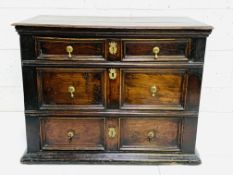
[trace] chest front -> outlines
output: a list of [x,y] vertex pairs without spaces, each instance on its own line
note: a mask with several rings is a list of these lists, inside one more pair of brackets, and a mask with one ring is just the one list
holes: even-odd
[[[128,26],[118,27],[108,24],[99,27],[84,25],[65,25],[61,22],[53,25],[47,25],[43,23],[35,25],[31,22],[15,24],[20,36],[24,92],[26,125],[27,131],[27,151],[22,159],[23,163],[134,163],[146,164],[181,163],[199,164],[200,160],[195,150],[196,135],[201,87],[206,39],[212,28],[208,26],[198,24],[194,27],[188,24],[180,27],[169,25],[159,26],[155,21],[155,26],[142,26],[141,22],[137,27]],[[50,21],[52,17],[47,17]]]

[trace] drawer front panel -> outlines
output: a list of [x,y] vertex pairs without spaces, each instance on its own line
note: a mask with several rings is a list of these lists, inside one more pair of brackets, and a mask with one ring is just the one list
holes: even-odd
[[189,39],[169,39],[145,40],[141,39],[139,40],[123,40],[124,54],[123,60],[126,61],[187,61],[190,54],[191,40]]
[[148,109],[171,110],[184,110],[184,102],[186,90],[187,79],[187,75],[185,70],[165,70],[153,69],[149,70],[135,69],[122,69],[122,78],[121,101],[121,109]]
[[38,59],[59,60],[104,60],[105,58],[105,40],[99,39],[83,39],[63,38],[36,37],[36,50],[38,58]]
[[82,108],[89,109],[87,108],[99,109],[103,109],[105,106],[105,99],[106,95],[105,90],[105,69],[80,69],[58,68],[38,68],[37,71],[38,88],[39,94],[39,102],[41,108],[50,109],[59,109],[64,108],[73,109],[71,108],[78,109]]
[[73,118],[42,118],[41,121],[41,135],[42,149],[45,150],[104,150],[104,124],[105,122],[103,118],[97,118],[99,119],[91,118],[87,118],[83,119],[81,118],[77,119]]
[[120,118],[120,133],[121,137],[120,142],[120,150],[126,150],[157,151],[180,151],[181,136],[182,124],[182,119],[168,119],[162,118],[164,119],[154,118]]

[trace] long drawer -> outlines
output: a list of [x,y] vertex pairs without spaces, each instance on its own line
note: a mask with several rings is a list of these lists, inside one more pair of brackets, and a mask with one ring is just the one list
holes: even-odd
[[109,149],[117,151],[180,151],[181,146],[182,128],[182,118],[166,118],[144,117],[133,118],[123,117],[113,119],[117,122],[112,122],[112,119],[101,117],[70,117],[45,117],[41,118],[41,136],[42,150],[100,150],[98,151]]
[[114,104],[119,104],[119,109],[137,109],[160,110],[185,110],[185,103],[188,85],[188,79],[189,75],[187,69],[164,69],[122,68],[123,69],[88,68],[37,68],[37,78],[39,101],[40,109],[106,109],[107,103],[110,104],[114,102]]
[[144,39],[120,39],[112,38],[114,39],[80,38],[69,38],[47,37],[36,37],[35,39],[36,53],[37,59],[44,60],[59,60],[68,61],[72,60],[81,61],[107,61],[105,60],[114,61],[150,61],[154,62],[175,61],[189,61],[191,54],[191,46],[192,40],[189,38],[166,38]]

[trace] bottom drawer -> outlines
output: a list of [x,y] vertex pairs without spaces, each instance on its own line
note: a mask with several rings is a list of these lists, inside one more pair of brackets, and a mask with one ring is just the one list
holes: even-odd
[[104,125],[105,121],[104,118],[66,118],[49,118],[41,118],[41,135],[42,149],[45,150],[104,150]]
[[181,137],[182,123],[182,119],[172,118],[121,118],[120,121],[120,150],[124,150],[153,151],[180,151]]
[[85,117],[81,118],[61,117],[43,117],[41,120],[41,144],[42,150],[88,150],[125,151],[180,151],[181,144],[182,118],[159,118],[147,117],[149,118],[141,117],[136,118],[134,117],[126,117],[116,118],[113,120],[109,118],[93,118]]

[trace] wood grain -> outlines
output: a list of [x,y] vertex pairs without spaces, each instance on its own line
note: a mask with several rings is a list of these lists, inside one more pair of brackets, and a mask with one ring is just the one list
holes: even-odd
[[[99,39],[86,39],[68,38],[64,38],[40,37],[36,37],[36,50],[38,58],[38,59],[59,60],[102,60],[103,62],[105,55],[105,40]],[[72,46],[73,50],[71,54],[71,58],[69,58],[66,49],[67,46]]]
[[[114,80],[109,78],[109,74],[108,74],[107,75],[106,81],[107,89],[107,108],[110,109],[119,109],[120,101],[119,102],[120,97],[120,93],[121,81],[120,83],[121,77],[121,73],[120,69],[115,69],[116,73],[116,78]],[[109,69],[108,68],[108,73],[109,73]]]
[[94,153],[84,152],[86,153],[80,152],[69,151],[63,152],[55,151],[51,151],[41,152],[43,151],[35,153],[25,153],[22,159],[21,158],[21,162],[27,164],[116,164],[129,165],[127,164],[136,165],[159,165],[163,164],[168,165],[180,164],[191,165],[197,165],[201,163],[201,161],[197,152],[193,154],[188,154],[172,153],[143,153],[113,152],[110,154],[106,152],[104,153]]
[[[138,39],[132,40],[134,39],[128,40],[123,40],[124,56],[122,60],[125,61],[188,61],[190,54],[189,45],[190,47],[190,39],[177,39],[173,38],[167,39],[169,38],[165,39],[160,39],[142,40],[144,39],[136,40]],[[159,47],[160,50],[156,59],[155,57],[153,51],[154,46],[155,47]]]
[[[199,164],[200,160],[195,151],[195,146],[201,87],[205,51],[206,39],[212,30],[211,26],[187,18],[153,17],[149,18],[81,17],[39,16],[28,20],[14,24],[20,36],[21,55],[23,71],[23,78],[28,149],[22,159],[22,163],[100,163],[155,164],[172,163]],[[109,51],[109,42],[117,42],[117,53],[112,55]],[[107,71],[111,68],[116,69],[117,77],[113,80],[109,79]],[[67,53],[64,48],[70,44],[74,49],[71,58],[67,58]],[[67,89],[71,84],[76,89],[73,99]],[[75,135],[71,142],[66,136],[68,130],[74,131]],[[152,50],[156,46],[161,49],[156,60]],[[116,132],[115,137],[109,137],[109,128],[114,128]],[[157,90],[153,97],[149,89],[155,85]],[[151,139],[147,136],[152,130],[154,135]]]
[[[38,69],[38,87],[39,91],[40,103],[42,108],[63,108],[79,108],[103,108],[105,105],[105,84],[104,86],[105,81],[104,70],[102,69]],[[72,98],[68,90],[69,85],[75,87],[74,97]]]
[[[104,150],[104,120],[103,118],[93,119],[95,118],[90,119],[84,118],[86,119],[78,118],[71,118],[65,117],[67,118],[45,118],[41,119],[42,149],[45,150],[100,150]],[[74,135],[71,141],[70,142],[67,136],[67,132],[71,131],[71,129],[74,133]]]
[[[108,151],[118,151],[119,149],[118,145],[120,137],[119,130],[119,118],[115,117],[111,117],[110,119],[110,117],[106,119],[105,133],[106,149]],[[114,138],[110,138],[108,134],[109,128],[114,128],[116,132],[116,136]]]
[[[145,151],[179,151],[180,149],[180,140],[181,120],[179,119],[160,119],[146,118],[140,117],[142,118],[121,118],[120,121],[120,132],[121,136],[120,141],[120,150],[129,150],[134,151],[132,150]],[[154,133],[154,137],[153,138],[149,140],[148,135],[149,131]]]
[[[158,70],[149,69],[145,70],[141,69],[123,69],[122,76],[121,104],[121,108],[126,109],[138,109],[142,108],[145,109],[168,109],[183,110],[184,105],[185,87],[186,78],[184,70],[162,70],[156,69]],[[150,89],[152,86],[156,86],[156,91],[155,96],[152,96]]]

